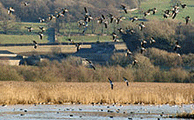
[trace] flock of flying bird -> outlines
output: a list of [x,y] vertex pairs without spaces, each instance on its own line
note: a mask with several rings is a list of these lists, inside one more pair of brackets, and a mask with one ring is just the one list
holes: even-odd
[[[103,14],[99,17],[95,18],[99,24],[103,24],[105,28],[108,28],[108,24],[110,24],[114,22],[117,24],[119,24],[123,19],[127,19],[124,17],[117,17],[110,13],[109,13],[107,19]],[[172,19],[176,19],[175,18],[180,11],[180,7],[179,7],[180,5],[182,9],[185,9],[187,5],[185,4],[179,3],[175,4],[177,5],[171,6],[172,8],[167,10],[163,10],[163,18],[167,18],[172,17]],[[84,14],[84,19],[78,21],[77,23],[79,28],[83,27],[82,35],[83,34],[84,34],[88,27],[90,22],[94,19],[88,11],[86,7],[84,7],[85,15]],[[55,12],[55,14],[49,14],[49,15],[48,19],[44,19],[40,17],[39,16],[39,21],[42,22],[48,22],[52,20],[52,19],[56,19],[60,17],[63,17],[67,12],[68,14],[68,9],[66,8],[60,8],[60,10],[59,12]],[[150,14],[155,15],[157,11],[157,8],[153,8],[151,9],[147,9],[149,10],[143,12],[143,16],[144,18],[147,16],[152,15]],[[124,33],[135,34],[135,30],[126,28],[126,30],[124,30],[121,28],[117,29],[120,33]],[[142,39],[141,42],[141,46],[140,53],[143,53],[145,50],[146,52],[146,47],[147,41]],[[42,40],[43,36],[43,32],[45,31],[45,28],[41,26],[39,26],[40,31],[35,34],[38,34],[40,39]],[[140,22],[138,26],[138,28],[141,32],[146,26],[144,22]],[[112,38],[114,42],[118,42],[119,40],[117,35],[114,31],[112,34]],[[75,44],[77,48],[77,51],[79,51],[81,47],[80,45],[82,44],[78,43],[73,43],[75,42],[71,39],[69,39],[67,40],[74,44]],[[128,11],[128,10],[126,6],[122,4],[120,7],[127,15]],[[140,20],[137,16],[136,16],[129,18],[131,22],[134,22]],[[181,48],[181,47],[178,42],[176,42],[174,48],[175,53],[177,50]],[[8,10],[8,14],[10,15],[16,11],[12,8],[14,7],[9,7]],[[86,59],[90,66],[90,68],[96,69],[92,62],[90,60]],[[151,45],[152,44],[156,42],[154,38],[152,36],[149,41]],[[191,21],[190,17],[188,16],[185,17],[186,25],[187,25],[189,21]],[[113,89],[113,83],[111,79],[112,78],[108,78],[109,81],[111,86],[111,89]],[[27,6],[31,4],[28,2],[22,2],[23,7],[24,6]],[[29,31],[27,32],[32,32],[33,28],[31,27],[24,27]],[[127,50],[127,56],[133,55],[132,54],[132,53],[128,48]],[[34,48],[36,49],[38,44],[34,39],[33,44],[34,42]],[[132,63],[132,65],[134,65],[138,63],[138,62],[135,58]],[[128,87],[129,84],[128,81],[124,76],[123,78],[126,83]]]

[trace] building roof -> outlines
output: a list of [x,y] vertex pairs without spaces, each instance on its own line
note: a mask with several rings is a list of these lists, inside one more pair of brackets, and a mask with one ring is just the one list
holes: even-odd
[[0,50],[0,54],[15,54],[15,53],[5,50]]

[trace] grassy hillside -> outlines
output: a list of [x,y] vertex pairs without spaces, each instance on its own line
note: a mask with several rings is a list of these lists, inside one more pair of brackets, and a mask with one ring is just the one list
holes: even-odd
[[[151,19],[158,19],[163,20],[162,13],[163,13],[162,10],[165,10],[173,8],[170,6],[176,5],[170,1],[174,1],[172,0],[146,0],[141,3],[141,10],[146,11],[149,9],[156,7],[158,11],[157,11],[156,15],[152,16],[149,16],[146,18]],[[185,17],[189,15],[190,17],[194,19],[194,13],[193,15],[194,7],[194,1],[192,0],[181,0],[182,3],[186,3],[187,5],[188,6],[184,9],[183,10],[180,5],[180,9],[180,13],[177,15],[176,20],[184,21],[185,20],[181,17]],[[138,11],[134,11],[133,13],[132,11],[132,15],[144,16],[138,13]]]

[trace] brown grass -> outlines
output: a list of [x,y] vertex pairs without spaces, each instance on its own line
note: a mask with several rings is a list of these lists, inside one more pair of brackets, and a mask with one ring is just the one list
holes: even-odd
[[52,83],[38,82],[8,82],[2,81],[4,82],[0,82],[0,104],[22,104],[45,103],[51,103],[55,104],[70,103],[80,103],[84,104],[97,103],[117,103],[124,104],[128,103],[135,104],[139,103],[152,104],[179,104],[183,103],[187,104],[194,103],[194,92],[193,94],[194,89],[193,84],[173,83],[140,83],[132,82],[128,88],[124,82],[114,82],[114,90],[111,90],[108,82],[90,83],[68,82],[56,82]]

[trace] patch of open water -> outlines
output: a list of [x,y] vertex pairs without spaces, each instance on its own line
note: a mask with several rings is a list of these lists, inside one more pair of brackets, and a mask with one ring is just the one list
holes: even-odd
[[178,118],[169,118],[169,116],[173,116],[177,113],[187,112],[188,113],[192,112],[194,110],[194,106],[193,104],[187,105],[181,105],[183,106],[177,105],[172,106],[168,105],[126,105],[122,106],[118,105],[82,105],[81,104],[77,105],[67,104],[63,104],[65,105],[9,105],[5,107],[1,106],[0,107],[0,120],[21,120],[19,119],[26,120],[35,120],[42,119],[40,120],[48,119],[52,120],[61,119],[70,119],[91,120],[126,120],[131,119],[135,120],[144,119],[154,120],[158,119],[163,120],[163,119],[168,120],[168,119],[172,120],[176,120]]

